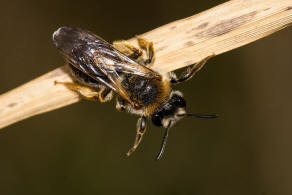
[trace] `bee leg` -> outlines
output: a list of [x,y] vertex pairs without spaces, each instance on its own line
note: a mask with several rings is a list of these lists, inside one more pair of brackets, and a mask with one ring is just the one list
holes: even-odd
[[116,104],[116,109],[121,112],[121,111],[125,111],[126,107],[125,108],[126,101],[121,98],[118,96],[117,95]]
[[91,100],[98,100],[99,98],[99,93],[96,91],[90,88],[76,83],[70,82],[63,82],[55,81],[55,85],[58,84],[62,84],[64,85],[68,88],[78,93],[83,97],[86,99]]
[[148,41],[145,39],[137,37],[139,46],[146,51],[146,53],[147,59],[144,59],[142,55],[143,54],[142,50],[139,49],[132,45],[126,41],[122,40],[115,41],[113,42],[113,46],[118,50],[126,55],[132,59],[137,61],[139,63],[146,66],[146,65],[151,64],[154,60],[154,50],[153,43]]
[[142,50],[139,49],[132,45],[126,41],[122,40],[117,40],[119,41],[114,41],[113,44],[114,47],[121,52],[126,55],[130,58],[134,60],[138,59],[143,54]]
[[213,54],[205,58],[197,63],[195,63],[192,67],[188,67],[186,71],[184,71],[178,78],[174,72],[170,72],[170,77],[171,77],[170,81],[172,84],[176,84],[181,83],[190,79],[202,68],[209,59],[215,56],[215,54]]
[[139,46],[146,51],[147,59],[138,59],[138,61],[142,64],[147,65],[152,63],[153,61],[154,63],[155,54],[154,49],[153,42],[149,42],[148,40],[138,37],[137,36]]
[[106,102],[110,101],[113,97],[113,91],[107,87],[102,87],[104,88],[100,88],[102,89],[100,90],[98,98],[100,102]]
[[137,132],[134,144],[132,148],[128,151],[126,155],[129,156],[134,152],[139,145],[142,139],[144,134],[146,131],[146,118],[147,117],[143,116],[142,117],[138,119],[137,124]]

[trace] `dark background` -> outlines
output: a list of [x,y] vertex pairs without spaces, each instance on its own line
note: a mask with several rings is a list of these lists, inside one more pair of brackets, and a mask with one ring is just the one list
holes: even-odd
[[[148,130],[139,149],[129,159],[124,155],[133,144],[137,116],[116,112],[114,102],[102,103],[85,101],[51,112],[25,120],[1,130],[0,135],[0,195],[27,194],[68,194],[72,195],[109,194],[157,194],[244,195],[248,194],[263,195],[292,195],[292,126],[291,122],[292,96],[291,84],[292,80],[292,28],[288,28],[270,36],[243,47],[218,56],[210,61],[195,78],[179,87],[183,92],[188,103],[188,111],[196,113],[218,113],[220,117],[214,120],[186,119],[174,126],[171,132],[165,155],[160,162],[153,161],[159,149],[163,132],[162,129],[149,125]],[[64,61],[52,44],[51,35],[58,27],[65,25],[78,26],[93,31],[109,41],[130,38],[175,20],[193,15],[223,2],[209,0],[149,1],[68,1],[53,0],[49,1],[19,1],[2,1],[0,9],[0,53],[1,61],[0,94],[62,65]]]

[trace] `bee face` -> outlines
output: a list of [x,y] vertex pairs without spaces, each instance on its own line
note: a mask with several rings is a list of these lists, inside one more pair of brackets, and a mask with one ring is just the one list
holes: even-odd
[[159,108],[153,114],[151,117],[152,123],[157,126],[163,126],[164,128],[168,128],[170,123],[171,125],[171,126],[181,119],[183,118],[183,116],[186,112],[186,102],[183,97],[182,93],[178,92],[180,91],[176,91],[171,93],[169,100]]

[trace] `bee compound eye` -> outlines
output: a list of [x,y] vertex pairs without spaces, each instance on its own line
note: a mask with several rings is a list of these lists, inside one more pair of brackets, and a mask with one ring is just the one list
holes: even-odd
[[182,107],[186,107],[186,102],[181,96],[179,99],[179,106]]
[[153,124],[157,126],[162,126],[162,117],[158,114],[160,113],[154,113],[151,118]]
[[174,96],[173,97],[173,104],[178,107],[186,107],[186,102],[183,97],[179,96],[180,95],[176,95]]

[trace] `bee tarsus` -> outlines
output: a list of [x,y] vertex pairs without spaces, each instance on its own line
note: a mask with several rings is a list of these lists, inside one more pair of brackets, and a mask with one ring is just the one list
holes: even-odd
[[169,81],[173,84],[177,84],[188,80],[192,78],[205,64],[209,59],[215,56],[215,54],[211,54],[213,55],[208,56],[197,63],[196,63],[191,67],[189,68],[178,77],[176,76],[174,72],[172,72],[171,77],[171,81]]
[[147,117],[143,116],[139,118],[137,122],[137,133],[136,135],[134,144],[132,148],[127,152],[127,156],[130,156],[136,149],[140,143],[142,139],[144,134],[146,131],[146,118]]

